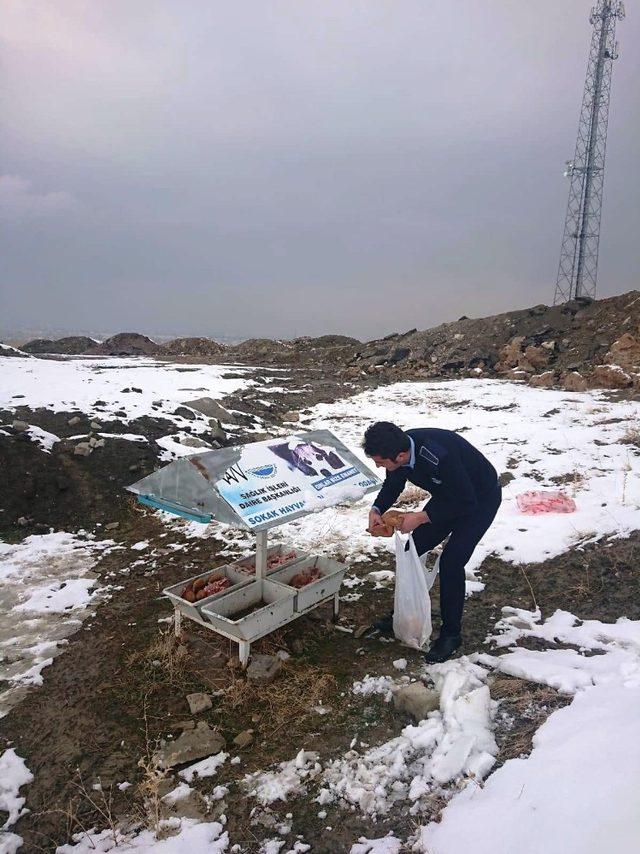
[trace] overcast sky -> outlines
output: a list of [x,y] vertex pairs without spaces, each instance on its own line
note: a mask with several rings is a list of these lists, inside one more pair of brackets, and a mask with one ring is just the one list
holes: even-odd
[[[568,187],[562,168],[573,152],[590,35],[589,0],[461,0],[439,3],[422,0],[100,0],[1,0],[2,68],[0,332],[24,328],[273,337],[342,332],[364,338],[552,301]],[[617,25],[621,56],[614,69],[600,257],[600,297],[640,287],[640,171],[637,164],[640,124],[640,9],[629,2],[629,17]]]

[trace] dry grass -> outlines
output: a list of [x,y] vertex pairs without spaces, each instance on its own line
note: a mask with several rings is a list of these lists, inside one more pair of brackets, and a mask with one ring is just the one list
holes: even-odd
[[629,428],[622,437],[619,441],[623,444],[628,444],[633,445],[640,448],[640,428]]
[[157,675],[160,670],[169,683],[177,688],[183,688],[186,684],[186,663],[188,656],[188,648],[176,639],[172,629],[162,630],[151,644],[145,649],[131,654],[126,661],[128,668],[143,668],[150,676]]
[[305,663],[294,663],[287,661],[283,667],[284,672],[270,685],[257,685],[248,681],[241,675],[237,676],[220,701],[222,707],[226,707],[232,712],[241,708],[244,714],[249,710],[255,710],[260,716],[260,727],[263,735],[271,735],[286,728],[288,735],[304,726],[305,719],[315,714],[313,708],[336,693],[336,680],[332,675]]
[[143,770],[144,774],[142,781],[137,785],[137,793],[139,797],[137,808],[141,822],[148,828],[156,832],[162,817],[161,787],[167,776],[167,771],[159,766],[156,754],[159,743],[150,739],[148,719],[148,696],[144,697],[143,716],[145,743],[145,756],[138,761],[138,766]]
[[499,747],[496,768],[508,760],[530,754],[533,736],[542,724],[552,712],[571,702],[571,698],[560,694],[552,688],[509,676],[499,676],[490,684],[492,698],[499,701],[501,711],[514,720],[512,727],[498,728],[496,733]]

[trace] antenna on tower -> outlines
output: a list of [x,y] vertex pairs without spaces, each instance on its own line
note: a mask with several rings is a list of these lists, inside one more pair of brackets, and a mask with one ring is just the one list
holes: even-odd
[[618,47],[615,38],[616,21],[625,18],[624,4],[619,0],[599,0],[592,9],[589,20],[593,28],[574,158],[566,162],[565,176],[571,180],[554,300],[554,304],[583,296],[595,299],[607,134],[613,60],[618,59]]

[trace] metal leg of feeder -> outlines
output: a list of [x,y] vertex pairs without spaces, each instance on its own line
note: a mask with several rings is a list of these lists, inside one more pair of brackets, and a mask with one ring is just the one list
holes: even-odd
[[340,605],[339,593],[335,593],[333,599],[333,622],[337,621],[339,615]]
[[182,614],[180,610],[177,606],[174,609],[174,634],[176,638],[180,638],[181,633]]
[[246,641],[239,641],[239,657],[242,669],[246,669],[249,661],[250,653],[250,642]]
[[268,532],[265,530],[256,533],[256,580],[261,580],[266,577],[267,563],[268,537]]

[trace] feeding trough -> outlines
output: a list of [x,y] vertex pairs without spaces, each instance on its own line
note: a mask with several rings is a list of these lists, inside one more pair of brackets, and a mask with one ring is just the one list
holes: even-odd
[[129,487],[142,504],[206,524],[213,521],[256,533],[256,552],[230,564],[186,579],[163,590],[175,608],[176,632],[180,631],[182,615],[238,643],[242,666],[248,663],[251,643],[312,609],[333,599],[335,617],[339,610],[339,591],[347,566],[324,556],[311,555],[295,546],[283,544],[268,546],[268,530],[339,503],[357,500],[367,493],[379,489],[380,482],[376,475],[328,430],[320,430],[182,457]]

